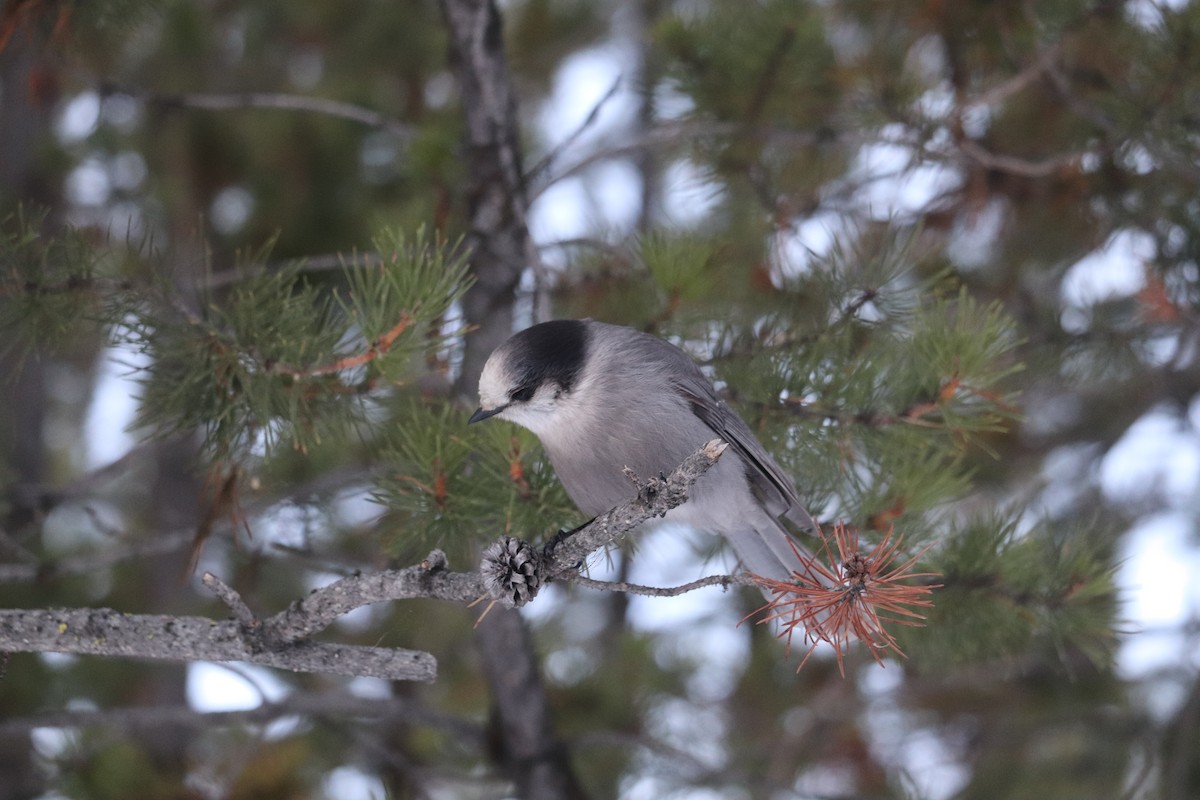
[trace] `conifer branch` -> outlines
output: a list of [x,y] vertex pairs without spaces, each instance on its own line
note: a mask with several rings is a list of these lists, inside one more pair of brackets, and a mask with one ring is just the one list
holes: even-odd
[[229,94],[189,93],[170,94],[109,84],[100,86],[100,96],[126,95],[163,108],[173,108],[218,111],[254,109],[269,109],[313,113],[354,122],[390,133],[405,141],[413,139],[417,133],[413,127],[366,107],[346,102],[317,97],[273,92],[233,93]]
[[713,586],[725,588],[736,585],[757,585],[757,581],[753,576],[745,574],[727,574],[706,576],[687,583],[669,587],[657,587],[621,581],[608,581],[598,580],[575,573],[567,573],[562,576],[562,580],[592,589],[652,597],[676,597],[698,589]]
[[779,74],[789,52],[794,46],[797,36],[795,25],[787,25],[779,32],[775,44],[767,54],[762,71],[752,92],[750,102],[744,114],[744,121],[749,128],[761,118],[763,110],[778,81]]
[[870,552],[860,550],[857,530],[840,523],[835,526],[832,538],[836,548],[831,547],[829,538],[823,537],[823,552],[828,565],[795,549],[805,569],[793,573],[789,580],[757,578],[756,583],[772,596],[768,603],[750,615],[763,614],[757,624],[779,621],[778,637],[785,640],[790,648],[793,636],[799,629],[807,650],[796,671],[801,669],[821,642],[833,646],[840,672],[844,675],[844,654],[852,639],[864,643],[875,661],[882,665],[881,651],[890,650],[901,657],[905,655],[894,637],[884,626],[885,622],[913,626],[923,626],[924,615],[915,610],[932,607],[929,595],[942,584],[910,584],[902,582],[915,578],[934,577],[935,573],[913,571],[913,567],[927,548],[898,564],[902,538],[894,540],[890,529]]
[[590,579],[576,580],[579,567],[591,554],[616,542],[620,537],[651,519],[662,515],[686,501],[694,482],[716,463],[729,445],[715,438],[705,444],[681,463],[671,474],[643,481],[627,471],[637,494],[629,500],[574,530],[555,537],[538,553],[525,542],[505,536],[485,550],[481,567],[487,592],[493,599],[509,606],[522,606],[536,596],[542,585],[557,579],[566,579],[585,584]]
[[37,581],[50,581],[69,576],[90,574],[125,561],[153,557],[182,550],[193,540],[194,530],[181,530],[166,533],[161,536],[131,543],[121,543],[98,552],[64,557],[52,560],[37,558],[24,560],[20,563],[0,563],[0,585],[12,583],[29,583]]
[[967,99],[955,111],[955,117],[961,120],[965,111],[980,108],[995,108],[1011,97],[1034,85],[1045,75],[1055,70],[1055,66],[1064,52],[1066,43],[1065,38],[1060,38],[1039,51],[1037,55],[1019,71],[1004,81]]
[[330,719],[349,718],[382,722],[416,721],[468,741],[483,741],[484,732],[478,723],[435,711],[412,699],[400,696],[384,697],[361,697],[342,691],[319,692],[297,691],[280,700],[266,700],[254,708],[237,710],[201,712],[189,706],[143,706],[94,710],[77,709],[45,712],[0,720],[0,734],[29,731],[40,727],[77,728],[100,725],[126,730],[177,728],[207,730],[216,726],[264,725],[284,717],[295,715]]
[[238,592],[212,573],[205,573],[202,579],[203,584],[213,592],[231,611],[235,619],[244,627],[251,629],[259,623]]
[[120,279],[104,276],[82,275],[73,275],[57,281],[11,280],[0,284],[0,297],[65,295],[81,292],[103,293],[127,291],[134,289],[137,285],[129,279]]
[[1091,151],[1083,150],[1054,155],[1035,160],[1009,154],[993,152],[974,140],[963,137],[955,143],[960,153],[986,170],[1008,173],[1020,177],[1034,179],[1050,177],[1081,162]]
[[56,652],[177,661],[242,661],[293,671],[431,682],[436,678],[436,660],[427,653],[397,648],[369,647],[302,641],[277,649],[255,648],[243,633],[240,622],[229,620],[219,622],[205,617],[124,614],[110,609],[79,608],[36,610],[0,610],[0,652]]
[[526,182],[534,181],[542,174],[566,151],[571,148],[590,127],[594,125],[605,105],[616,95],[622,84],[622,79],[618,77],[604,94],[595,103],[580,125],[545,155],[530,169],[525,177]]
[[298,380],[336,373],[349,369],[365,365],[388,353],[398,337],[411,327],[415,320],[408,312],[404,312],[397,323],[370,343],[362,352],[340,358],[330,363],[305,368],[276,364],[274,368],[276,372],[290,376]]
[[682,462],[670,475],[637,482],[638,492],[636,497],[596,518],[548,548],[551,561],[545,574],[551,580],[571,571],[590,554],[614,543],[623,535],[651,519],[663,516],[669,511],[686,501],[691,487],[708,469],[715,465],[728,446],[725,442],[715,439],[708,442]]
[[435,550],[420,564],[401,569],[351,575],[333,582],[296,601],[287,609],[261,623],[264,640],[288,643],[297,642],[326,628],[338,618],[358,608],[380,602],[419,598],[441,599],[468,605],[485,593],[482,577],[478,572],[453,572],[446,569],[446,557],[440,550]]
[[[180,661],[245,661],[287,670],[427,682],[436,679],[436,661],[431,654],[397,648],[364,647],[314,642],[308,639],[354,609],[381,602],[419,598],[441,599],[469,606],[485,596],[512,606],[511,593],[483,568],[469,572],[450,572],[444,552],[435,549],[419,564],[401,569],[350,575],[318,589],[273,616],[259,619],[236,590],[214,575],[206,574],[202,581],[232,612],[235,619],[218,622],[207,618],[125,614],[109,609],[0,610],[0,652],[60,652]],[[669,475],[636,482],[637,495],[554,543],[535,557],[538,584],[571,575],[590,554],[610,544],[629,531],[685,502],[694,482],[716,463],[728,445],[715,439],[701,447]],[[738,576],[715,576],[674,589],[658,590],[663,597],[708,585],[746,583]],[[623,590],[644,594],[656,590],[631,584]],[[522,552],[533,552],[527,544],[518,542]]]

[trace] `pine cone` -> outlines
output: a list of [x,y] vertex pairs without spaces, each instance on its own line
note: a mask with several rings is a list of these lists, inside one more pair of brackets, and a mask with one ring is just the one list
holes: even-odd
[[540,558],[536,550],[524,541],[508,536],[503,536],[483,550],[481,569],[489,595],[510,607],[519,607],[534,599],[541,587]]

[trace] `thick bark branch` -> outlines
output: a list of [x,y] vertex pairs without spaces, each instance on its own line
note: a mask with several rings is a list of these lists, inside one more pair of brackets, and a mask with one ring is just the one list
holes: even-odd
[[649,520],[661,516],[685,502],[692,486],[720,457],[728,445],[718,439],[714,439],[692,454],[667,477],[650,479],[644,483],[636,484],[638,493],[636,497],[598,517],[558,544],[553,549],[553,560],[546,570],[547,579],[552,579],[574,569],[576,565],[592,553],[615,542],[618,538]]
[[479,572],[460,573],[447,571],[445,555],[436,549],[419,565],[402,569],[371,573],[362,573],[340,579],[295,602],[287,609],[262,623],[263,636],[267,641],[295,642],[317,633],[350,611],[368,605],[381,602],[417,598],[441,599],[466,605],[485,595],[484,585]]
[[[375,603],[416,598],[440,599],[467,605],[489,595],[504,601],[506,590],[492,591],[482,569],[469,572],[449,571],[444,553],[436,549],[421,564],[401,569],[351,575],[320,588],[273,616],[258,620],[236,591],[214,576],[206,575],[203,582],[232,610],[235,620],[218,621],[201,617],[126,614],[106,609],[0,610],[0,652],[59,652],[180,661],[243,661],[294,671],[429,682],[436,678],[436,659],[427,653],[396,648],[363,647],[310,641],[311,637],[354,609]],[[592,553],[616,541],[621,536],[686,501],[692,484],[719,459],[725,444],[714,439],[688,458],[669,476],[630,485],[635,496],[547,548],[539,566],[541,582],[567,578]],[[507,620],[484,620],[486,638],[523,642]],[[493,676],[500,681],[514,662]]]
[[300,641],[275,650],[256,650],[237,622],[195,617],[123,614],[109,609],[53,609],[49,610],[0,610],[0,652],[58,652],[180,661],[221,661],[238,660],[287,670],[429,682],[436,678],[436,661],[427,653],[402,649],[354,646]]

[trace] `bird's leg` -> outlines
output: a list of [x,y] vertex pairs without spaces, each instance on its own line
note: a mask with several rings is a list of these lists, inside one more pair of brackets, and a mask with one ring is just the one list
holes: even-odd
[[[543,561],[549,561],[553,559],[554,552],[560,544],[582,529],[594,522],[596,518],[594,517],[570,530],[560,530],[545,543],[542,553],[543,557]],[[581,562],[574,567],[577,568],[581,566]]]

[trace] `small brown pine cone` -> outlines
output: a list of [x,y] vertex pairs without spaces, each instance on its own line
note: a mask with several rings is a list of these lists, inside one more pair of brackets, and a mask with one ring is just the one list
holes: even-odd
[[540,557],[537,551],[526,542],[509,536],[503,536],[483,550],[481,568],[489,594],[495,599],[511,607],[520,607],[534,598],[541,588]]

